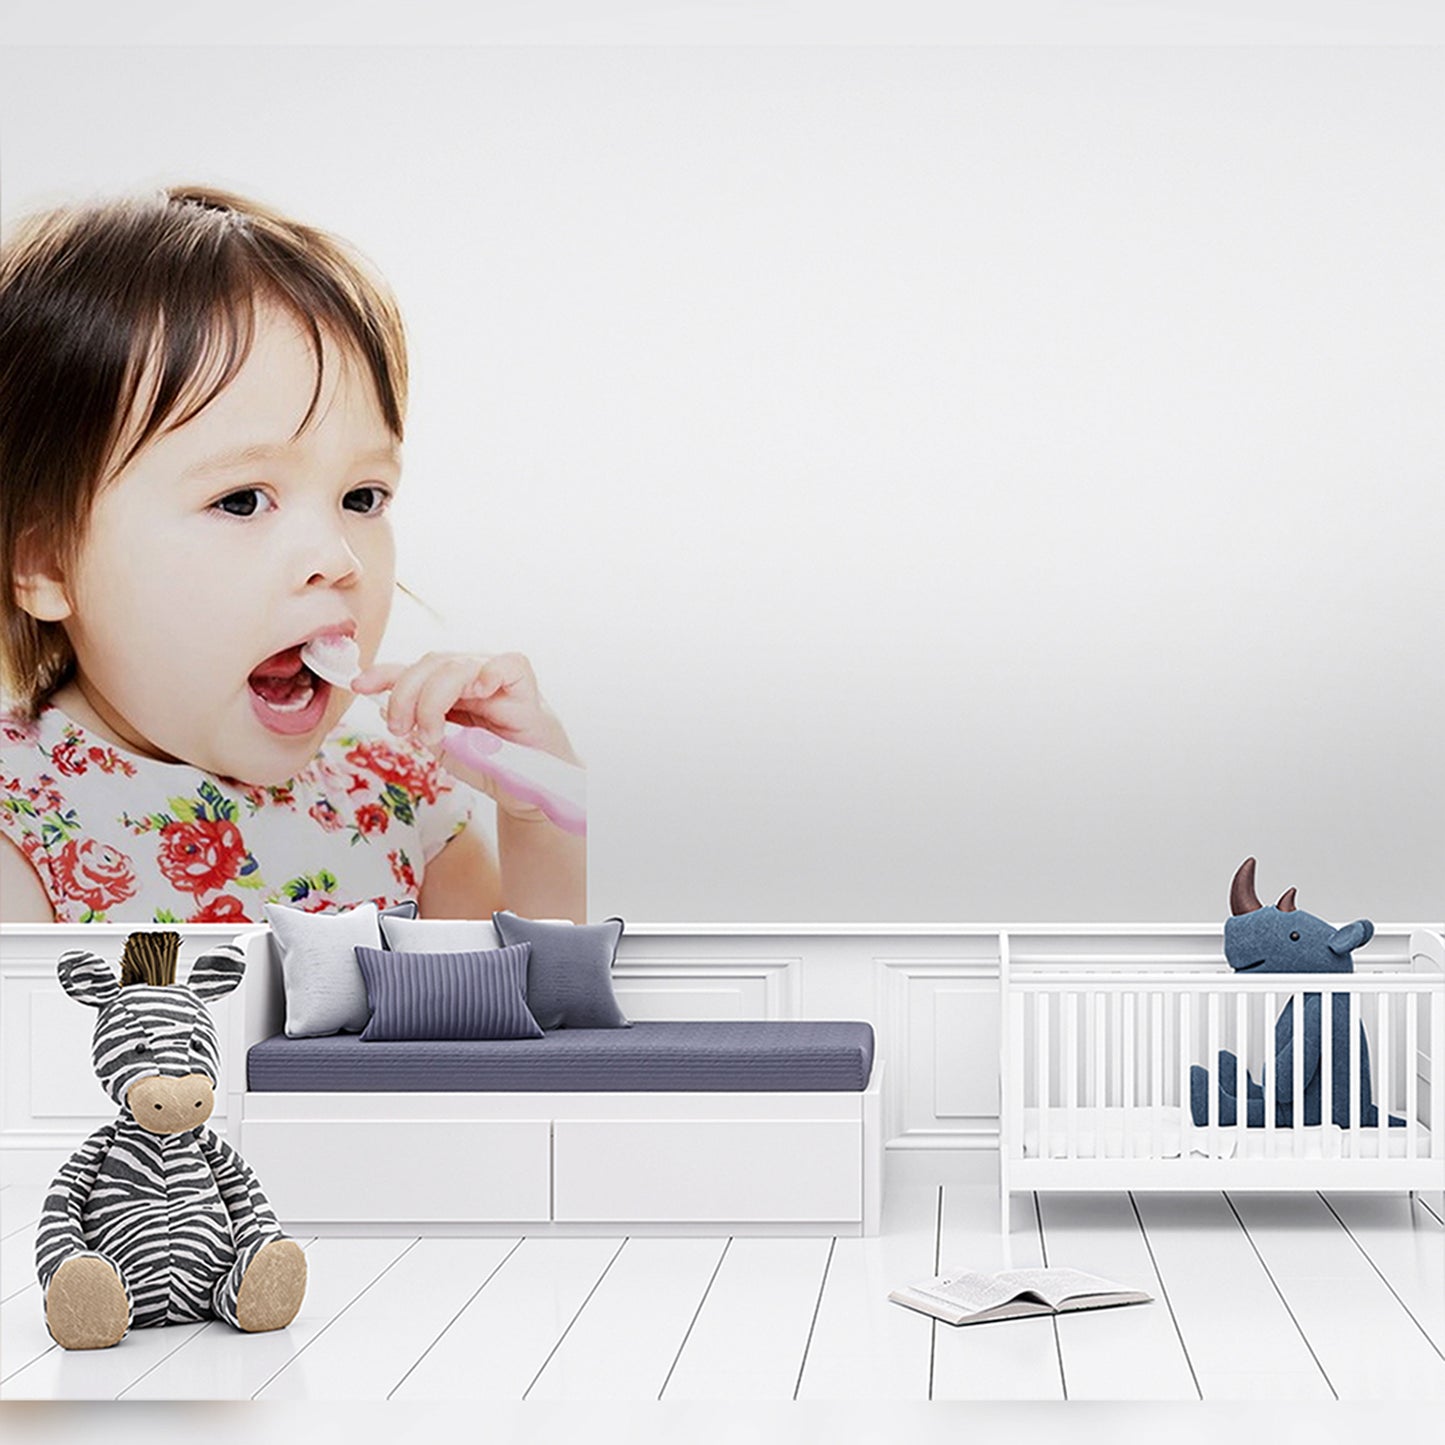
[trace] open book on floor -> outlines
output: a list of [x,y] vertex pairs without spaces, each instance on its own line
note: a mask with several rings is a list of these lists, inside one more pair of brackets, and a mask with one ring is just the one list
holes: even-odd
[[1052,1314],[1150,1302],[1153,1296],[1071,1268],[1009,1270],[993,1274],[956,1271],[890,1292],[890,1300],[955,1326],[1027,1316]]

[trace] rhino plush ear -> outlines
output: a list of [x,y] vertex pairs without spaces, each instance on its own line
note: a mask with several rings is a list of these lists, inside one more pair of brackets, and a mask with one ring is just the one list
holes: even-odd
[[1370,941],[1374,934],[1374,924],[1369,920],[1357,920],[1336,930],[1328,944],[1330,951],[1338,956],[1345,957],[1354,949],[1362,946]]
[[224,944],[198,958],[192,966],[185,985],[200,998],[207,1003],[223,997],[233,991],[241,982],[245,967],[244,954],[233,944]]
[[83,1005],[98,1009],[105,1007],[119,995],[120,983],[115,970],[97,955],[83,950],[72,950],[62,955],[57,964],[57,973],[62,987],[68,995]]

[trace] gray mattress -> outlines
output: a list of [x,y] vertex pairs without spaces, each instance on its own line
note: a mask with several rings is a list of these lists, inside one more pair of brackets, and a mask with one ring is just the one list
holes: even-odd
[[872,1027],[864,1022],[802,1021],[639,1022],[622,1029],[559,1029],[537,1040],[362,1042],[356,1034],[294,1040],[278,1034],[251,1047],[247,1056],[249,1090],[274,1092],[805,1091],[857,1091],[866,1088],[872,1069],[874,1042]]

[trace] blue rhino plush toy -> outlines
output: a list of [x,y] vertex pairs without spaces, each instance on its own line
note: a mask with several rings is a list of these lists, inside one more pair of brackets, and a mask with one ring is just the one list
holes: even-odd
[[[1255,889],[1256,859],[1248,858],[1237,871],[1231,886],[1231,915],[1223,927],[1226,962],[1238,973],[1352,973],[1352,951],[1371,940],[1375,926],[1364,918],[1339,928],[1296,908],[1294,887],[1287,890],[1273,907],[1262,906]],[[1305,993],[1302,1038],[1303,1124],[1319,1125],[1322,1115],[1322,994]],[[1349,1127],[1350,1038],[1348,994],[1331,994],[1332,1122]],[[1285,1007],[1276,1023],[1273,1069],[1277,1127],[1292,1127],[1295,1117],[1293,1100],[1295,1031],[1293,999]],[[1221,1050],[1218,1056],[1218,1123],[1231,1126],[1238,1122],[1238,1064],[1234,1053]],[[1378,1127],[1378,1110],[1373,1102],[1367,1041],[1362,1025],[1359,1032],[1359,1125]],[[1191,1069],[1191,1113],[1196,1126],[1206,1125],[1209,1081],[1207,1069],[1195,1064]],[[1266,1078],[1246,1077],[1246,1115],[1248,1127],[1264,1127]],[[1404,1120],[1391,1117],[1388,1123],[1402,1127]]]

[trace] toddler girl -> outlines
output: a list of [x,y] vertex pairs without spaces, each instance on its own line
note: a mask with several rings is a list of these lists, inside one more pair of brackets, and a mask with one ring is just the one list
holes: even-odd
[[310,671],[300,652],[316,636],[352,636],[364,663],[374,663],[396,583],[389,507],[398,490],[407,380],[403,325],[389,291],[340,240],[234,195],[178,187],[154,196],[57,209],[22,223],[0,257],[0,559],[9,582],[0,605],[0,653],[7,704],[0,718],[0,886],[7,921],[258,921],[268,900],[316,910],[417,899],[423,916],[486,917],[499,906],[534,916],[585,917],[585,842],[479,777],[497,803],[496,847],[471,814],[471,795],[437,761],[444,722],[461,722],[577,762],[524,657],[432,653],[414,664],[367,665],[353,690],[386,695],[386,733],[370,736],[339,723],[352,697]]

